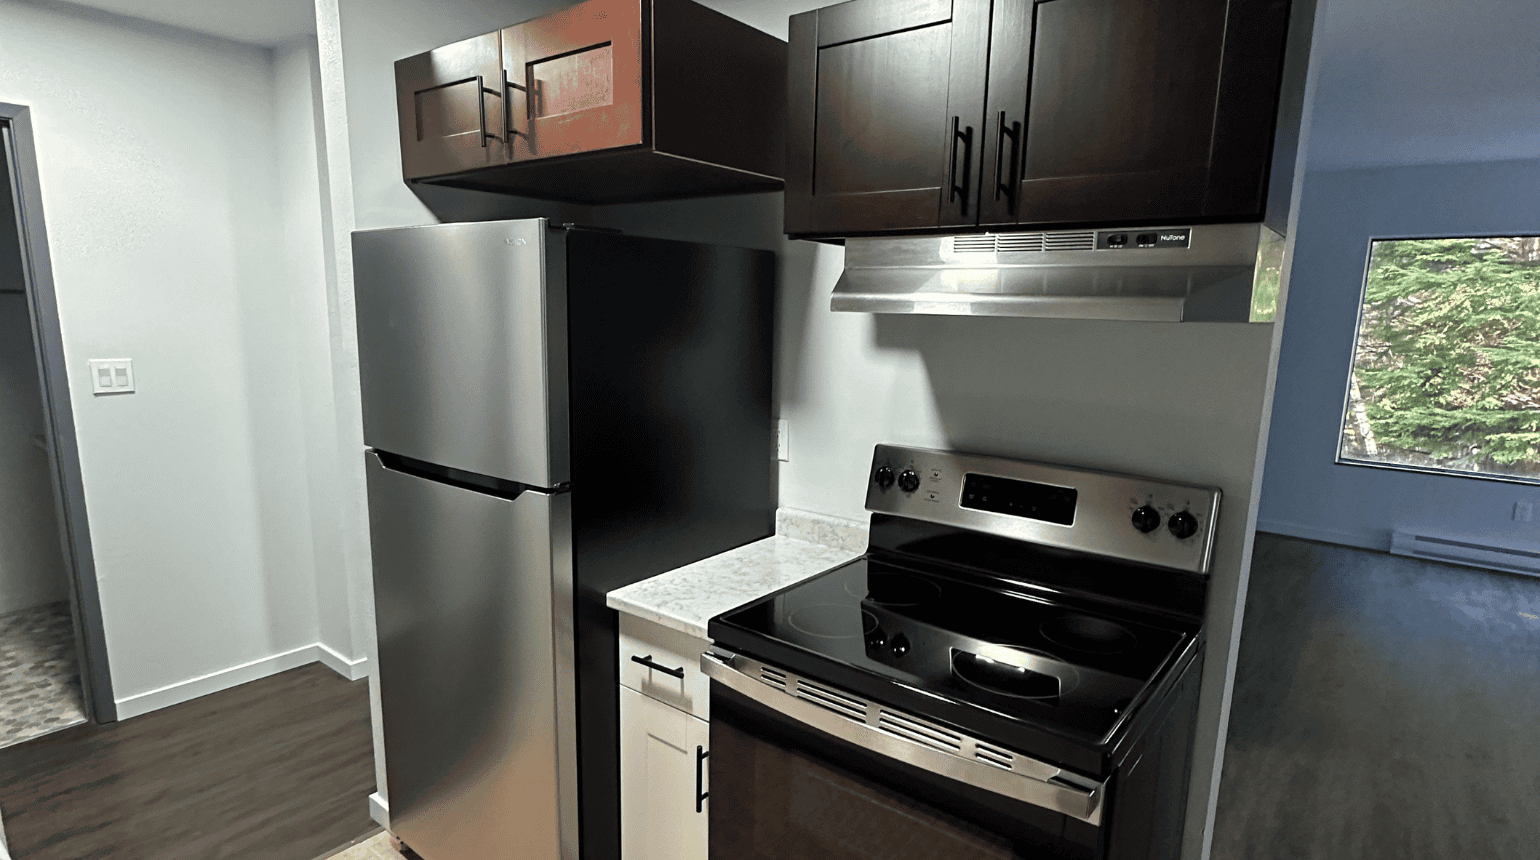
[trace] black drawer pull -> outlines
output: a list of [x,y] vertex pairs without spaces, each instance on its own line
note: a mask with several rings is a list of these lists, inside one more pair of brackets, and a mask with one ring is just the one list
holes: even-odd
[[683,667],[677,668],[670,668],[654,662],[651,655],[641,656],[637,656],[633,655],[630,659],[634,662],[663,673],[682,680],[685,673]]
[[709,792],[702,792],[703,769],[702,765],[710,753],[701,746],[697,744],[696,757],[696,812],[700,814],[703,810],[703,803],[709,796]]

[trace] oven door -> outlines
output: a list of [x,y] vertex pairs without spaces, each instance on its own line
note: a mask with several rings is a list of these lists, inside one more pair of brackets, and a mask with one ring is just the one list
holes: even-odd
[[977,761],[992,749],[929,721],[901,714],[740,656],[708,652],[701,664],[711,678],[710,855],[714,860],[926,860],[1005,860],[1009,858],[1094,858],[1104,856],[1104,835],[1100,822],[1104,786],[1018,756],[1013,770]]

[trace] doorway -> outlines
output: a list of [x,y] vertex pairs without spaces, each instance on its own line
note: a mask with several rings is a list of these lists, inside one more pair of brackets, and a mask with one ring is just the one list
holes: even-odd
[[12,746],[86,721],[109,722],[117,719],[111,689],[57,309],[43,217],[29,112],[27,107],[0,103],[0,258],[0,747]]

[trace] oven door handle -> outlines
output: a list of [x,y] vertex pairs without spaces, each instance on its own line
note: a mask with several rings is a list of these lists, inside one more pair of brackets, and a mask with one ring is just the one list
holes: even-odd
[[[738,667],[758,668],[754,661],[717,650],[702,654],[701,670],[712,680],[757,703],[819,731],[872,752],[1005,797],[1061,813],[1093,825],[1100,825],[1104,784],[1064,771],[1053,765],[1014,752],[1011,768],[985,763],[974,739],[962,736],[956,753],[918,742],[883,726],[895,716],[913,721],[911,716],[840,692],[844,708],[854,708],[854,701],[865,705],[865,718],[835,711],[796,694],[801,678],[772,666],[772,676],[785,678],[785,689],[757,679]],[[924,732],[907,731],[923,738]],[[881,719],[885,711],[891,719]]]

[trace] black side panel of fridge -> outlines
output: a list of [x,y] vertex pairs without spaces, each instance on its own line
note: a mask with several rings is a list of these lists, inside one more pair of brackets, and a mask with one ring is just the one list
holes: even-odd
[[776,260],[771,252],[575,231],[567,239],[571,475],[577,641],[581,842],[584,860],[614,860],[619,857],[618,638],[616,613],[604,605],[606,592],[773,534],[774,506],[771,378]]

